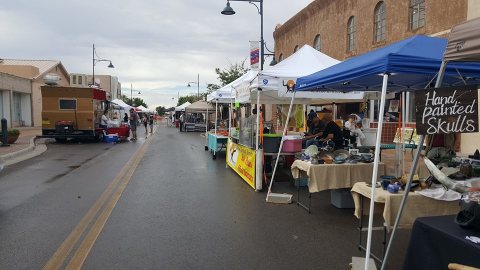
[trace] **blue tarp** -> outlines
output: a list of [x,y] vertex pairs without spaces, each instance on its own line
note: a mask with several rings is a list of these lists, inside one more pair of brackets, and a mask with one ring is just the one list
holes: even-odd
[[[376,91],[381,89],[384,73],[390,74],[388,84],[388,91],[407,91],[423,89],[430,83],[434,84],[440,67],[447,43],[447,39],[417,35],[350,59],[323,70],[301,78],[297,80],[297,91],[316,90],[359,91]],[[450,86],[459,84],[463,85],[465,81],[470,84],[480,84],[480,63],[458,63],[448,63],[443,83]]]

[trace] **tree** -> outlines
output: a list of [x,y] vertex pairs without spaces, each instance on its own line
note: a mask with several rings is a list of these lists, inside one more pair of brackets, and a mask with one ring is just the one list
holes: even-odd
[[145,103],[143,99],[137,97],[133,98],[133,106],[131,99],[125,95],[122,94],[120,98],[123,101],[127,104],[131,106],[137,107],[141,105],[145,106],[144,107],[148,108],[148,105]]
[[245,63],[246,59],[239,63],[231,64],[230,64],[228,68],[221,69],[216,67],[215,72],[216,72],[221,83],[221,86],[224,86],[232,82],[247,72],[248,70],[249,69],[245,68]]
[[155,108],[155,110],[159,116],[163,116],[165,114],[166,108],[163,106],[159,106]]
[[195,102],[199,100],[199,99],[196,94],[189,94],[191,95],[182,96],[178,99],[177,106],[184,104],[186,102],[194,103]]

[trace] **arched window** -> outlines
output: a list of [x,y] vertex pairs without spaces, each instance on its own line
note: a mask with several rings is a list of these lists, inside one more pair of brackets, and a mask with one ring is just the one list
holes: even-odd
[[293,50],[294,54],[297,50],[298,52],[299,47],[297,44],[294,48],[294,52]]
[[376,6],[374,12],[374,42],[378,42],[382,41],[386,39],[386,6],[384,2],[380,1]]
[[409,14],[410,12],[410,29],[416,29],[424,26],[425,24],[425,0],[411,0],[410,3]]
[[319,34],[315,36],[313,45],[314,49],[319,50],[317,51],[321,51],[321,39]]
[[282,52],[279,56],[279,58],[278,62],[281,62],[282,61],[284,56],[283,56]]
[[355,17],[353,16],[351,16],[348,21],[347,26],[347,52],[351,52],[355,50],[355,31],[356,33],[355,24]]

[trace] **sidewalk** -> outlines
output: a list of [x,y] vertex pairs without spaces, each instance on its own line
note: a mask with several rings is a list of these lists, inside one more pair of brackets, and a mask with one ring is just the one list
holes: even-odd
[[17,128],[14,128],[20,130],[20,135],[17,141],[9,146],[4,147],[0,146],[0,158],[5,160],[9,165],[15,162],[8,162],[13,159],[18,159],[21,155],[30,153],[30,152],[35,150],[34,138],[38,135],[41,135],[41,127],[21,127]]

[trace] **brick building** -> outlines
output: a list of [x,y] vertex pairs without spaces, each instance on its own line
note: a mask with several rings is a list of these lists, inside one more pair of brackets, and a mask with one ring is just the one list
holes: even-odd
[[445,36],[453,26],[473,17],[480,16],[480,1],[470,0],[389,0],[380,1],[376,0],[314,0],[314,1],[282,25],[278,25],[274,33],[276,59],[283,60],[305,44],[309,45],[336,59],[342,60],[406,38],[416,34],[422,34],[434,36]]
[[[480,16],[480,1],[476,0],[334,0],[314,0],[314,1],[282,25],[277,25],[273,34],[275,42],[275,57],[280,61],[291,55],[299,48],[306,44],[340,61],[404,39],[417,34],[445,37],[450,31],[452,27],[467,20]],[[462,134],[462,152],[470,152],[469,145],[480,147],[480,141],[477,134]],[[392,140],[398,123],[384,123],[382,141],[389,144]],[[360,104],[339,105],[339,116],[361,110]],[[407,121],[412,121],[414,117],[414,99],[407,93]],[[379,104],[372,100],[369,107],[373,108]],[[408,126],[414,126],[413,122]]]

